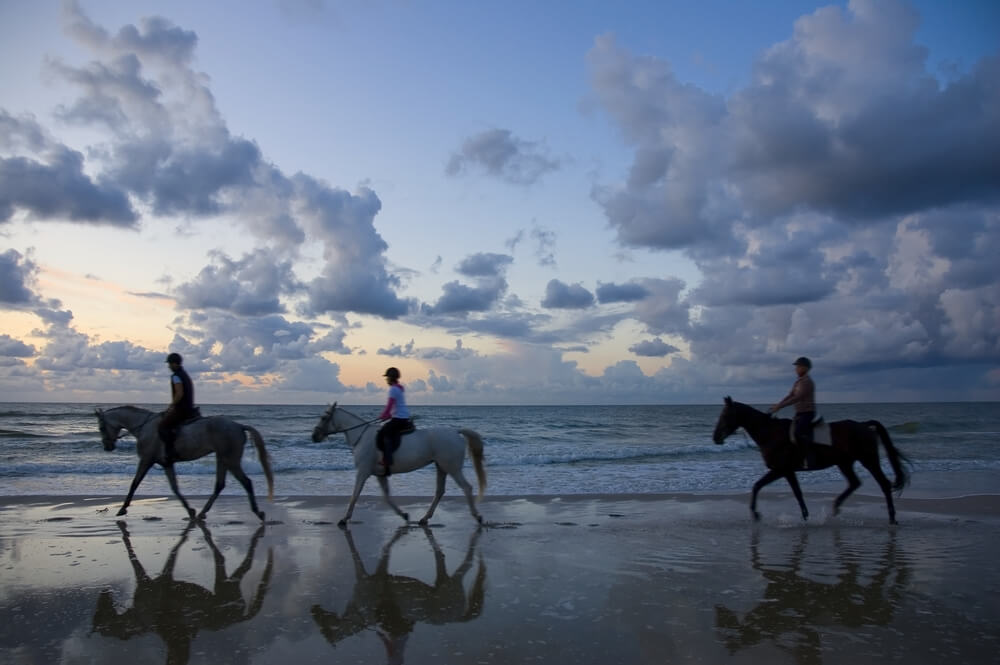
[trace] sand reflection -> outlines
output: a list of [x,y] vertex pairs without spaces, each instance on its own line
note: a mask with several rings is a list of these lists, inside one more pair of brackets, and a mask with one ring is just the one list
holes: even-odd
[[404,526],[399,528],[383,548],[374,572],[368,573],[348,528],[343,531],[351,555],[356,579],[350,599],[342,612],[329,611],[316,604],[311,609],[312,616],[327,641],[333,645],[368,628],[374,628],[385,648],[388,663],[403,663],[406,641],[417,623],[425,623],[437,625],[470,621],[480,616],[485,601],[486,567],[480,555],[474,581],[467,593],[464,578],[473,565],[477,544],[483,529],[476,529],[470,538],[464,559],[452,574],[448,573],[445,557],[430,528],[425,526],[420,528],[432,548],[435,564],[435,581],[429,584],[417,578],[394,574],[389,571],[391,549],[414,528]]
[[[117,521],[135,577],[136,587],[129,607],[120,612],[115,606],[111,590],[106,589],[99,594],[92,624],[93,632],[125,640],[149,633],[158,635],[167,648],[167,665],[183,665],[189,662],[191,644],[201,630],[217,631],[252,618],[260,611],[274,568],[273,555],[270,549],[262,576],[250,600],[244,599],[240,584],[253,565],[255,550],[266,529],[262,524],[253,535],[246,556],[231,575],[227,574],[225,558],[214,542],[207,526],[201,521],[191,521],[183,531],[176,545],[171,549],[159,575],[150,576],[134,551],[126,522]],[[214,558],[214,582],[212,590],[190,581],[174,579],[174,572],[179,552],[196,524],[199,528]]]
[[[760,532],[755,532],[751,542],[751,561],[753,569],[760,572],[766,584],[758,604],[742,615],[722,605],[715,607],[716,628],[720,631],[724,644],[731,654],[766,642],[792,655],[796,664],[822,664],[824,650],[830,652],[836,648],[831,630],[839,627],[854,629],[888,625],[903,601],[910,580],[910,570],[897,542],[895,530],[887,532],[885,546],[872,557],[870,547],[866,556],[845,545],[839,531],[833,534],[834,548],[828,560],[818,561],[816,555],[806,557],[810,531],[804,528],[791,544],[788,555],[761,554]],[[856,639],[864,639],[863,631],[852,632]]]

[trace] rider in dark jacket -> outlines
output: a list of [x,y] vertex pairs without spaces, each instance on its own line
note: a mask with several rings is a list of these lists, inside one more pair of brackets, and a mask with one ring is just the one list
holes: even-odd
[[164,413],[158,427],[159,435],[164,444],[167,461],[171,463],[177,459],[174,443],[176,436],[176,430],[181,423],[199,415],[194,405],[194,389],[192,381],[182,365],[183,360],[179,353],[170,353],[166,359],[171,371],[171,404]]

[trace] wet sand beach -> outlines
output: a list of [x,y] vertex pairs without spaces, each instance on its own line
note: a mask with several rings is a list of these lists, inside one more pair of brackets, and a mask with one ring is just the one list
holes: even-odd
[[[838,518],[829,514],[833,495],[810,493],[811,520],[803,524],[791,494],[775,491],[761,497],[762,522],[751,523],[745,495],[679,495],[487,497],[480,506],[488,525],[477,529],[462,498],[447,495],[429,527],[406,526],[376,497],[362,497],[347,529],[335,525],[347,505],[344,497],[282,497],[262,505],[268,516],[263,525],[247,510],[245,496],[222,496],[202,524],[189,522],[173,498],[141,498],[122,519],[114,517],[122,497],[5,497],[0,505],[0,662],[12,664],[89,663],[734,663],[949,663],[998,663],[1000,575],[995,552],[1000,533],[1000,495],[898,500],[900,526],[889,527],[881,497],[853,496]],[[408,496],[399,502],[414,518],[424,514],[429,498]]]

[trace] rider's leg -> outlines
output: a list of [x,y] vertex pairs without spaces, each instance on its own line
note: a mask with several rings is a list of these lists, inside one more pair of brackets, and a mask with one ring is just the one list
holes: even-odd
[[795,437],[797,445],[804,455],[804,464],[805,468],[810,468],[816,465],[812,447],[813,440],[812,423],[815,416],[815,412],[802,412],[795,415]]

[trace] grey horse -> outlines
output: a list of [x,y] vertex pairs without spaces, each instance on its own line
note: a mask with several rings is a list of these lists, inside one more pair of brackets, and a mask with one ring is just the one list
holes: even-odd
[[[230,472],[246,490],[252,511],[263,521],[266,515],[258,508],[251,480],[242,469],[241,460],[248,433],[253,441],[268,484],[268,500],[273,499],[273,475],[263,439],[255,428],[237,422],[225,416],[212,416],[199,419],[182,427],[175,442],[177,461],[195,460],[212,453],[216,454],[216,480],[213,494],[198,515],[198,519],[203,519],[225,486],[226,471]],[[166,459],[163,443],[158,434],[157,426],[162,414],[133,406],[121,406],[105,410],[96,409],[103,446],[108,451],[113,451],[122,429],[127,430],[137,441],[136,449],[139,459],[136,471],[126,498],[117,515],[125,515],[135,492],[150,468],[158,462],[163,468],[171,488],[186,509],[190,518],[195,519],[195,513],[179,490],[172,461]]]
[[[420,520],[419,524],[427,524],[444,493],[447,477],[451,476],[465,494],[472,516],[481,524],[483,518],[476,507],[477,499],[473,497],[471,485],[464,476],[462,470],[467,447],[473,463],[479,484],[478,499],[482,498],[486,484],[486,473],[483,462],[484,443],[479,434],[469,429],[436,427],[423,429],[404,435],[392,466],[392,473],[406,473],[434,463],[437,470],[437,480],[435,496],[427,512]],[[375,439],[378,427],[374,426],[375,420],[366,420],[334,404],[324,412],[313,431],[312,441],[318,443],[330,434],[343,433],[352,450],[356,471],[355,485],[347,511],[338,524],[343,527],[350,520],[357,500],[368,477],[374,474],[376,459]],[[409,522],[409,516],[398,507],[389,494],[388,477],[376,475],[385,499],[397,514]]]

